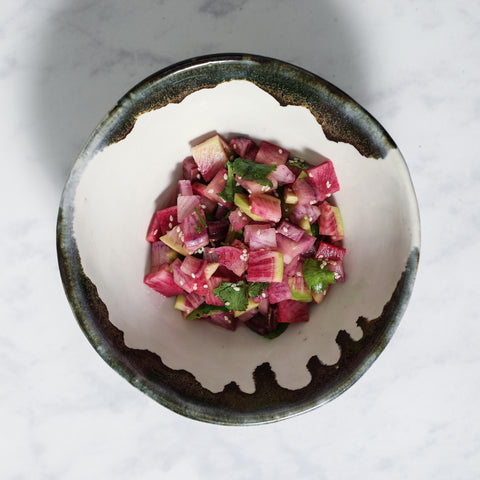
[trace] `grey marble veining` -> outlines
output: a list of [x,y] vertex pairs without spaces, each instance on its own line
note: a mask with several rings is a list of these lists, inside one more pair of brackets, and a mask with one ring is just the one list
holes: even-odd
[[[125,0],[4,0],[1,5],[0,56],[2,167],[0,178],[0,319],[0,426],[0,477],[7,479],[127,479],[282,478],[323,479],[476,479],[480,477],[480,415],[477,400],[480,394],[480,321],[477,305],[480,261],[478,116],[480,109],[480,4],[476,1],[409,2],[282,0],[173,0],[133,2]],[[276,57],[303,66],[339,86],[369,110],[390,132],[408,163],[419,201],[422,224],[422,247],[419,273],[410,305],[392,342],[366,375],[340,398],[316,411],[273,425],[244,428],[227,428],[197,423],[174,414],[136,391],[97,356],[79,329],[68,306],[58,274],[55,247],[55,223],[62,186],[75,157],[97,122],[129,88],[151,73],[177,61],[196,55],[226,51],[249,52]]]

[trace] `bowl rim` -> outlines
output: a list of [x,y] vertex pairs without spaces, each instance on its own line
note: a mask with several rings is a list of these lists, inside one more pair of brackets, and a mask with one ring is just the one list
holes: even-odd
[[[219,53],[190,58],[164,68],[149,76],[130,89],[103,118],[92,132],[73,165],[63,190],[57,217],[57,254],[61,278],[66,295],[78,324],[93,347],[106,363],[133,385],[159,403],[186,417],[210,423],[225,425],[250,425],[274,422],[310,411],[334,399],[354,384],[368,369],[378,357],[392,337],[405,311],[410,298],[418,267],[420,246],[420,222],[414,189],[403,157],[417,214],[413,226],[418,237],[418,246],[412,249],[405,265],[405,269],[395,291],[378,319],[359,319],[358,323],[364,333],[361,341],[353,342],[346,333],[337,340],[343,351],[361,346],[364,352],[349,363],[337,363],[337,370],[343,367],[342,376],[329,370],[332,377],[325,392],[318,393],[315,384],[311,388],[316,394],[299,395],[295,403],[276,403],[272,400],[249,410],[239,404],[239,399],[246,398],[237,392],[234,385],[227,385],[224,391],[234,398],[232,406],[227,407],[205,403],[201,405],[191,400],[179,387],[176,391],[158,382],[184,375],[165,366],[158,355],[125,347],[123,333],[108,321],[108,312],[93,284],[83,271],[81,260],[73,233],[74,200],[76,187],[83,171],[95,152],[121,140],[130,132],[140,114],[159,108],[173,101],[177,103],[194,91],[209,87],[205,83],[211,77],[213,86],[218,84],[227,71],[233,72],[232,80],[242,78],[261,85],[257,70],[264,71],[264,75],[290,75],[298,83],[300,79],[307,84],[304,93],[296,91],[297,96],[277,91],[279,84],[261,86],[282,104],[302,104],[315,92],[332,104],[333,112],[340,105],[348,105],[359,122],[358,132],[345,131],[345,124],[338,127],[341,133],[328,129],[328,112],[324,118],[319,119],[312,109],[321,108],[312,104],[307,105],[322,126],[327,125],[325,133],[330,140],[347,139],[364,155],[383,158],[388,150],[398,148],[385,130],[366,110],[340,89],[317,75],[293,64],[265,56],[237,53]],[[257,388],[260,384],[278,394],[274,374],[267,364],[258,366],[254,373]],[[138,366],[143,361],[160,362],[160,375],[152,371],[139,373]],[[180,78],[185,88],[170,87],[167,98],[158,89],[165,83]],[[307,366],[313,376],[320,367],[312,356]],[[183,387],[193,379],[182,377],[180,381]],[[303,82],[295,87],[301,90]],[[106,328],[110,337],[105,337]]]

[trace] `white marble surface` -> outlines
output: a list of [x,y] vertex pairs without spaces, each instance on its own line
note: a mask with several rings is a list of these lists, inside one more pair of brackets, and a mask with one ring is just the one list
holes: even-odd
[[[0,479],[215,479],[354,479],[480,479],[480,320],[477,307],[480,259],[478,114],[480,110],[480,4],[477,0],[420,2],[367,0],[363,1],[211,0],[43,0],[1,1],[0,85],[2,90],[0,205],[0,384]],[[308,414],[270,425],[240,428],[207,425],[178,416],[138,392],[100,359],[76,325],[61,285],[55,253],[55,223],[60,194],[70,166],[93,127],[124,92],[147,75],[167,65],[195,55],[224,51],[243,51],[277,57],[305,67],[338,85],[371,112],[392,135],[408,162],[419,201],[422,223],[422,252],[416,287],[406,314],[388,348],[363,378],[337,400]]]

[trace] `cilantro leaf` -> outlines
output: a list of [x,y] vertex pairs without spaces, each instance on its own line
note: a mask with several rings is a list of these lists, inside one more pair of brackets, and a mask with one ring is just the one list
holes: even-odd
[[186,316],[186,320],[192,320],[200,318],[209,315],[213,313],[223,312],[227,312],[229,310],[223,306],[219,306],[203,303],[201,305]]
[[207,227],[207,224],[204,218],[201,214],[197,207],[194,207],[194,210],[197,215],[199,219],[199,225],[198,223],[195,227],[195,231],[196,229],[197,233],[201,233],[203,228],[203,227]]
[[306,170],[310,168],[310,165],[309,165],[303,160],[297,157],[293,157],[293,158],[287,160],[287,164],[291,166],[293,166],[299,168],[303,170]]
[[255,181],[261,185],[266,185],[273,188],[272,182],[266,176],[277,169],[276,165],[269,165],[255,162],[249,159],[237,158],[233,161],[232,167],[233,173],[242,179]]
[[264,338],[271,339],[277,338],[279,336],[284,332],[285,332],[289,325],[289,323],[279,323],[276,329],[273,331],[264,335],[263,334]]
[[318,223],[313,223],[311,226],[312,237],[313,236],[317,238],[320,236],[319,231],[319,227]]
[[308,258],[303,262],[302,268],[303,276],[308,287],[316,293],[319,293],[325,290],[329,284],[334,284],[335,282],[334,273],[329,270],[324,263],[314,259]]
[[249,282],[247,285],[248,295],[249,297],[254,298],[258,297],[263,291],[269,287],[269,283],[265,282]]
[[235,310],[242,311],[246,310],[248,305],[248,301],[247,290],[245,284],[239,283],[225,282],[221,282],[213,291],[214,294],[218,296],[229,310]]
[[226,183],[224,188],[221,193],[216,194],[226,202],[230,203],[234,201],[235,185],[235,179],[231,162],[227,162],[226,167],[227,165],[228,174]]

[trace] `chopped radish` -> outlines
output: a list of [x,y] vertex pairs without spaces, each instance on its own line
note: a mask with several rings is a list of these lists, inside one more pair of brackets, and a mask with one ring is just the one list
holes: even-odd
[[191,148],[191,152],[194,159],[202,176],[206,182],[209,182],[221,168],[223,168],[229,159],[231,151],[228,145],[219,135],[216,135]]
[[283,254],[278,251],[268,251],[251,251],[249,255],[248,266],[247,281],[256,282],[278,282],[282,281],[283,275]]
[[277,222],[281,220],[282,215],[281,208],[281,203],[279,199],[270,195],[266,194],[252,194],[250,197],[250,209],[251,213],[267,221]]
[[291,300],[286,300],[278,303],[278,323],[285,323],[306,322],[309,320],[308,309],[308,303]]
[[176,284],[173,276],[170,270],[170,266],[167,264],[163,264],[159,269],[154,272],[150,273],[144,277],[144,283],[159,293],[166,297],[170,297],[178,295],[184,292],[184,289]]
[[339,190],[340,189],[338,181],[332,161],[329,160],[319,165],[308,170],[307,174],[309,178],[316,187],[321,196],[321,200],[323,200]]
[[290,152],[287,150],[274,144],[270,143],[266,141],[260,143],[260,147],[255,158],[255,162],[273,165],[281,165],[285,164],[289,156]]
[[242,137],[237,137],[230,140],[229,145],[235,152],[239,157],[254,160],[258,151],[258,147],[256,145],[252,140]]

